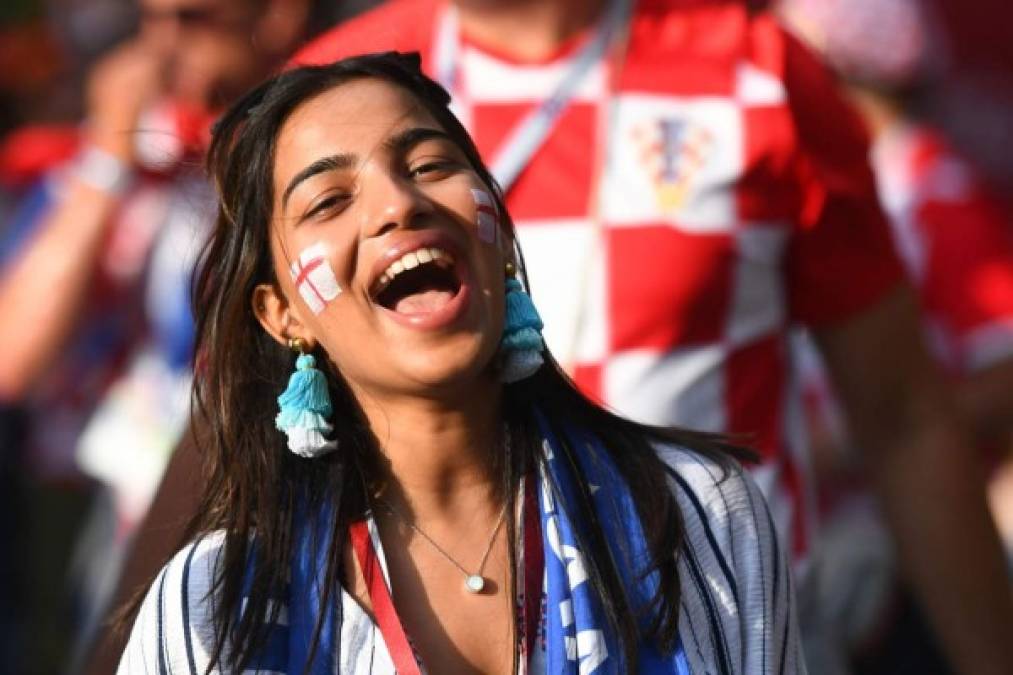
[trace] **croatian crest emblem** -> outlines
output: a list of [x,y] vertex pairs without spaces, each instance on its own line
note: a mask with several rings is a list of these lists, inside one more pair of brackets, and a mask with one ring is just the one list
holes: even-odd
[[682,208],[697,176],[706,165],[714,145],[714,136],[709,130],[698,124],[684,118],[668,117],[645,122],[633,129],[634,141],[637,145],[640,164],[651,180],[659,207],[664,212],[670,214],[677,212]]

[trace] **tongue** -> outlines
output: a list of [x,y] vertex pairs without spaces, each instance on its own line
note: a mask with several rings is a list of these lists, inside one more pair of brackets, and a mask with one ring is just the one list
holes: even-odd
[[454,297],[454,293],[448,290],[433,289],[418,292],[399,299],[394,306],[394,311],[403,314],[425,314],[434,312],[445,306]]

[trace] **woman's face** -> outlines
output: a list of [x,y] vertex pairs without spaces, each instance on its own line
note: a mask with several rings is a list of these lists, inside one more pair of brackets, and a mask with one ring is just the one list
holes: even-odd
[[457,145],[407,91],[381,80],[363,78],[343,84],[301,104],[284,124],[278,135],[273,178],[272,252],[282,297],[260,286],[253,301],[265,326],[279,338],[301,337],[320,342],[356,394],[434,394],[442,389],[456,390],[487,375],[500,336],[503,319],[504,251],[509,250],[490,194]]

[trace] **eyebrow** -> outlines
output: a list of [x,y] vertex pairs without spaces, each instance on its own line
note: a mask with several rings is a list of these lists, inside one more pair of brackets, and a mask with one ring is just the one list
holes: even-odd
[[291,179],[282,196],[282,211],[286,208],[289,197],[299,184],[312,177],[324,172],[349,168],[354,165],[356,158],[353,154],[342,153],[328,156],[318,159],[301,170]]
[[[292,192],[304,181],[321,173],[349,168],[355,165],[358,156],[348,153],[341,153],[317,159],[297,173],[288,184],[282,196],[282,209],[285,209]],[[383,145],[397,154],[404,154],[416,145],[424,141],[436,138],[453,142],[449,135],[439,129],[419,127],[404,130],[392,136],[384,141]]]
[[389,149],[399,154],[403,154],[419,143],[432,139],[439,139],[448,141],[456,145],[447,133],[439,129],[423,127],[414,127],[402,131],[392,136],[385,141],[384,145]]

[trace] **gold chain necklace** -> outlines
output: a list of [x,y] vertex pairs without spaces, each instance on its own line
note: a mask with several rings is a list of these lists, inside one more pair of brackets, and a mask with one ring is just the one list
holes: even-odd
[[465,577],[464,584],[467,591],[473,594],[478,594],[485,588],[486,580],[482,575],[483,570],[488,558],[497,535],[505,519],[507,504],[503,506],[480,561],[478,568],[473,574],[468,571],[431,537],[420,528],[409,520],[387,500],[381,498],[377,501],[384,506],[390,514],[396,517],[426,541],[438,552],[459,570]]

